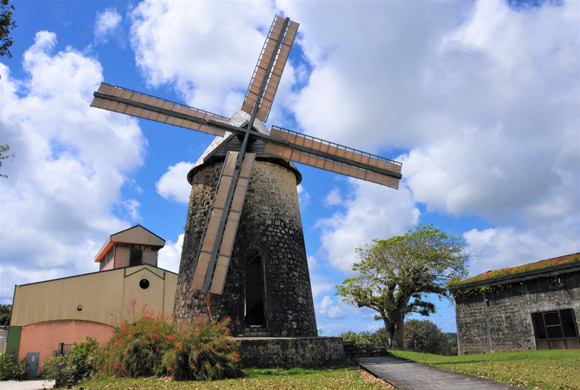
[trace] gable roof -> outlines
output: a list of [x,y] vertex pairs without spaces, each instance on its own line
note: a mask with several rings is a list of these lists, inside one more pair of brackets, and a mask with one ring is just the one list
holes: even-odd
[[109,250],[116,243],[122,243],[139,245],[143,245],[161,248],[165,245],[165,240],[140,225],[136,225],[132,227],[116,233],[112,234],[103,245],[95,257],[95,262],[101,262]]
[[524,277],[528,278],[541,277],[564,268],[575,268],[580,266],[580,252],[570,254],[511,267],[488,271],[462,281],[450,287],[450,289],[454,289],[491,284],[500,284],[504,282],[510,281]]

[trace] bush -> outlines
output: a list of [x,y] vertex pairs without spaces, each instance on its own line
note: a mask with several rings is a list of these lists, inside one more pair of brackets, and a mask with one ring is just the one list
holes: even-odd
[[374,338],[375,340],[374,334],[367,331],[360,332],[358,334],[352,331],[348,331],[341,334],[341,338],[346,342],[352,342],[356,344],[374,344]]
[[449,355],[451,352],[447,336],[440,331],[434,323],[428,320],[418,321],[420,320],[410,320],[405,323],[404,341],[405,339],[405,349],[410,351],[427,353],[445,355]]
[[69,360],[66,356],[59,356],[46,359],[43,363],[43,368],[41,374],[42,377],[55,380],[55,387],[64,387],[70,385],[74,385],[75,383],[73,371],[73,367]]
[[99,347],[95,338],[87,337],[85,341],[77,344],[73,347],[69,356],[60,356],[47,359],[44,363],[41,375],[48,379],[54,379],[56,387],[62,387],[75,384],[90,377],[95,370],[95,357],[99,351]]
[[26,358],[20,362],[18,362],[15,356],[12,354],[3,353],[5,354],[0,354],[0,381],[13,380],[22,380],[26,379],[27,374],[26,369]]
[[70,362],[72,366],[73,380],[74,378],[75,383],[89,378],[96,370],[96,358],[100,351],[96,338],[87,337],[85,341],[77,344],[72,348],[70,356]]
[[102,356],[102,372],[111,375],[125,377],[171,376],[176,379],[199,380],[218,379],[241,376],[241,371],[238,366],[239,356],[239,344],[229,337],[228,325],[230,321],[216,322],[201,318],[192,323],[177,324],[165,318],[144,310],[141,315],[130,321],[122,321],[105,347]]

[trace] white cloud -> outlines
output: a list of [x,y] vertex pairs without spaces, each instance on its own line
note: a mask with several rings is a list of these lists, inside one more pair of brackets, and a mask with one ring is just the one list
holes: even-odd
[[317,306],[316,311],[322,315],[330,319],[340,319],[345,317],[345,314],[339,306],[335,304],[331,298],[327,295],[328,296],[324,296],[320,303]]
[[120,14],[114,9],[106,9],[106,10],[97,14],[97,18],[94,29],[97,42],[107,42],[111,34],[115,33],[115,30],[119,29],[122,18]]
[[[402,207],[392,206],[400,217],[392,219],[371,215],[372,205],[382,208],[386,202],[366,196],[366,207],[360,190],[344,203],[347,210],[319,223],[323,230],[322,242],[330,263],[341,270],[347,271],[354,260],[354,248],[376,238],[402,233],[419,219],[413,202],[423,203],[428,211],[456,217],[478,216],[496,232],[497,247],[502,247],[501,239],[508,240],[514,247],[501,257],[507,261],[534,261],[527,256],[537,250],[537,256],[545,257],[580,250],[577,238],[580,233],[580,155],[578,122],[580,102],[580,36],[576,33],[580,19],[580,3],[574,2],[515,10],[503,2],[478,1],[474,3],[435,2],[406,4],[373,2],[362,5],[345,2],[336,4],[330,9],[322,3],[281,3],[287,13],[302,23],[300,43],[312,70],[304,88],[296,92],[296,121],[310,134],[370,151],[388,151],[392,146],[408,150],[403,159],[404,191],[409,202]],[[328,205],[341,204],[337,192],[331,192],[325,200]],[[392,221],[399,228],[381,229],[379,221]],[[347,19],[352,29],[333,22]],[[486,249],[491,265],[497,256]],[[478,258],[484,263],[486,254]],[[324,14],[324,24],[318,19]]]
[[324,197],[323,204],[326,206],[334,206],[341,205],[343,202],[340,192],[339,188],[335,188],[329,192],[325,198]]
[[180,264],[182,247],[183,246],[184,234],[180,234],[178,238],[177,242],[167,241],[165,245],[158,253],[158,265],[159,267],[173,272],[178,273]]
[[5,169],[10,178],[1,181],[0,202],[0,245],[3,249],[2,262],[2,300],[7,298],[4,286],[35,281],[35,277],[41,278],[62,276],[97,270],[93,260],[95,254],[111,232],[122,230],[139,218],[138,201],[121,198],[121,188],[126,182],[126,175],[142,166],[146,141],[134,120],[89,107],[92,95],[102,78],[102,69],[98,62],[70,48],[55,53],[56,35],[45,30],[36,34],[35,43],[25,52],[23,66],[28,78],[19,80],[12,78],[6,66],[0,64],[3,77],[0,86],[0,126],[3,142],[8,143],[17,157]]
[[344,202],[345,211],[336,213],[330,218],[319,220],[317,226],[322,229],[322,246],[327,255],[327,261],[335,268],[344,272],[350,272],[353,263],[358,260],[355,253],[355,248],[369,244],[374,238],[381,239],[388,238],[394,235],[402,234],[418,222],[419,210],[415,207],[408,189],[402,184],[398,191],[371,183],[351,179],[349,189],[352,191]]
[[228,116],[240,107],[253,70],[264,41],[264,32],[268,30],[274,10],[269,2],[226,2],[153,1],[147,0],[139,4],[132,13],[131,43],[136,53],[137,62],[149,84],[156,85],[167,83],[174,84],[176,88],[190,105]]
[[191,186],[187,180],[187,174],[194,164],[190,162],[181,162],[169,167],[166,173],[162,175],[162,176],[156,184],[156,190],[163,198],[185,204],[189,204],[189,199],[191,191]]
[[464,234],[464,238],[467,244],[467,249],[472,256],[470,271],[471,276],[495,269],[503,268],[537,261],[552,257],[555,257],[580,251],[577,232],[578,222],[573,225],[569,225],[565,221],[559,226],[552,225],[531,229],[516,229],[512,227],[506,227],[490,228],[481,230],[473,229]]
[[310,278],[313,297],[316,302],[318,297],[322,294],[327,293],[333,291],[335,287],[335,283],[329,280],[328,276],[315,273],[310,270]]
[[299,204],[301,212],[303,213],[306,209],[310,203],[310,196],[302,184],[297,185],[297,191],[299,200]]

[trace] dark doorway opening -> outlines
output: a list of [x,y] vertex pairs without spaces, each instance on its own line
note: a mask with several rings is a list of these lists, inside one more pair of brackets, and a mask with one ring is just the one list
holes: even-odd
[[246,326],[254,326],[265,327],[265,287],[263,265],[262,257],[259,250],[255,249],[251,249],[247,251],[246,260],[245,291],[245,322]]
[[537,349],[576,349],[580,348],[580,341],[578,334],[574,313],[572,309],[557,310],[533,313],[531,313]]

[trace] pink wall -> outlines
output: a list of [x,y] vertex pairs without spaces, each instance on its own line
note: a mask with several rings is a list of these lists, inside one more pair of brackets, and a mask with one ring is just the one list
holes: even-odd
[[79,320],[67,320],[63,321],[53,321],[33,324],[23,327],[21,337],[18,360],[20,361],[26,357],[28,352],[40,352],[40,363],[53,356],[53,351],[57,350],[60,343],[71,344],[80,342],[85,340],[87,336],[96,338],[100,345],[104,345],[114,334],[114,327],[99,323]]

